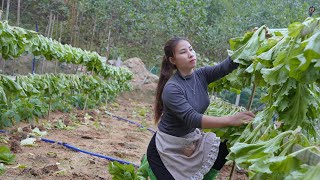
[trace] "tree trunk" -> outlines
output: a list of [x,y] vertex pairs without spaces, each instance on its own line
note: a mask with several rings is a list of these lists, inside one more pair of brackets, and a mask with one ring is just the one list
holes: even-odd
[[[76,17],[75,26],[74,41],[74,45],[75,47],[79,47],[79,34],[80,26],[78,25],[79,21],[80,8],[76,8]],[[80,65],[76,64],[75,65],[74,73],[76,74],[78,71],[79,66]]]
[[2,0],[2,5],[0,13],[0,20],[2,20],[2,15],[4,8],[4,0]]
[[48,38],[51,32],[49,31],[51,31],[52,17],[52,11],[50,11],[49,22],[48,29],[48,31],[46,35]]
[[[61,43],[62,29],[62,22],[61,20],[60,25],[59,37],[57,37],[59,42]],[[55,73],[57,73],[58,65],[58,60],[56,60],[55,65]]]
[[48,26],[50,25],[47,25],[45,31],[44,35],[46,36],[48,33]]
[[20,0],[18,0],[17,13],[17,25],[19,28],[20,22]]
[[[50,30],[51,28],[50,33],[49,38],[52,38],[53,40],[52,36],[54,28],[55,21],[55,17],[57,16],[53,15],[52,24],[51,22],[51,27],[49,25]],[[48,68],[48,60],[46,60],[45,63],[45,69],[47,72]]]
[[[55,75],[57,72],[58,62],[57,58],[55,61],[55,66],[54,71]],[[55,35],[56,39],[60,42],[58,34],[59,33],[59,29],[57,29]],[[57,22],[56,25],[57,23],[57,28],[59,28],[59,17],[57,14]]]
[[75,22],[76,6],[76,1],[74,0],[70,2],[72,3],[71,6],[71,12],[70,27],[70,39],[71,37],[70,41],[70,44],[73,45],[74,45],[74,30]]
[[54,39],[53,38],[52,36],[53,34],[55,21],[56,16],[54,14],[53,16],[52,24],[51,28],[52,26],[50,33],[50,38]]
[[62,20],[60,23],[60,30],[59,37],[58,41],[61,42],[62,32]]
[[[95,36],[98,41],[98,44],[103,44],[103,41],[101,37],[101,28],[99,28],[98,27],[97,32]],[[99,45],[97,47],[96,45],[95,51],[99,54],[101,54],[101,49]]]
[[6,16],[6,21],[8,21],[9,13],[10,4],[10,0],[8,0],[7,3]]
[[[49,39],[51,34],[51,29],[53,16],[52,11],[50,11],[49,22],[48,29],[47,27],[48,30],[46,34],[46,35]],[[44,72],[44,67],[47,66],[47,60],[44,58],[42,62],[41,70],[41,74],[45,73]]]
[[80,38],[81,34],[81,30],[83,19],[82,21],[83,14],[80,10],[81,15],[80,13],[79,18],[79,22],[78,31],[77,42],[78,46],[76,47],[83,48],[84,50],[84,46],[82,46],[81,39]]
[[96,24],[97,20],[96,16],[95,16],[93,24],[93,28],[90,42],[90,49],[88,50],[91,50],[93,45],[93,41],[96,29]]
[[[17,25],[19,28],[20,24],[20,0],[18,0],[17,11]],[[20,65],[20,59],[19,58],[17,59],[16,60],[18,64],[16,67],[17,67],[17,74],[19,74],[19,71],[20,67],[19,69]]]
[[78,42],[79,36],[78,38],[79,34],[79,28],[78,24],[79,20],[79,14],[80,10],[78,9],[77,8],[76,15],[75,25],[74,40],[74,46],[77,47],[78,47]]
[[110,42],[111,30],[109,29],[108,37],[107,41],[106,54],[106,62],[108,60],[110,52]]

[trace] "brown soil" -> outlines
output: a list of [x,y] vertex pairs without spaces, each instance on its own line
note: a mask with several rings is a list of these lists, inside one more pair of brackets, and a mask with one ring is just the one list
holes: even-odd
[[[141,157],[145,153],[149,141],[153,133],[129,123],[122,121],[108,115],[105,111],[109,112],[113,114],[136,122],[152,128],[153,124],[151,120],[151,104],[139,99],[131,99],[132,93],[128,93],[118,97],[116,101],[108,105],[97,110],[89,110],[85,112],[77,110],[70,113],[64,113],[56,112],[51,114],[50,120],[41,120],[36,126],[49,133],[44,138],[59,142],[63,142],[83,150],[127,161],[139,165]],[[11,133],[6,135],[10,142],[12,150],[16,152],[16,162],[12,165],[8,165],[6,172],[2,177],[6,177],[6,179],[112,179],[108,172],[108,160],[94,156],[74,151],[56,143],[52,144],[38,140],[34,146],[30,147],[20,146],[19,142],[26,137],[31,128],[29,124],[22,123],[17,126],[9,129]],[[67,127],[75,128],[71,130],[54,127],[59,120],[70,125]],[[22,131],[16,132],[19,126]],[[52,128],[48,129],[49,125]]]

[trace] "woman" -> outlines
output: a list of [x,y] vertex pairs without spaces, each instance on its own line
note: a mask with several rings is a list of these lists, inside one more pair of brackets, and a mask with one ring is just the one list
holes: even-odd
[[160,77],[157,88],[155,110],[155,121],[158,126],[158,130],[151,140],[147,152],[147,158],[150,166],[155,176],[159,179],[169,180],[170,179],[182,180],[189,179],[203,179],[206,174],[212,169],[220,170],[225,162],[225,158],[228,153],[225,143],[220,143],[220,139],[213,133],[203,133],[198,128],[220,128],[230,126],[240,126],[249,122],[255,117],[253,113],[249,112],[240,112],[233,116],[217,117],[203,115],[210,102],[207,90],[208,84],[223,77],[231,72],[239,66],[229,58],[215,66],[196,69],[196,54],[188,40],[181,38],[173,38],[166,43],[164,49],[165,54],[163,58]]

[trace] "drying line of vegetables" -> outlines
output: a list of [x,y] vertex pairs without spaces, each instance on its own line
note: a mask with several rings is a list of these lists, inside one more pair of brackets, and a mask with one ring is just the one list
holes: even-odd
[[30,53],[36,56],[43,55],[48,61],[56,60],[70,64],[80,64],[85,66],[88,69],[86,70],[96,72],[93,74],[97,74],[106,78],[112,78],[119,81],[127,81],[127,77],[132,74],[128,69],[120,67],[115,67],[107,64],[98,53],[84,50],[72,46],[68,44],[62,44],[59,42],[50,38],[45,37],[42,35],[34,31],[8,25],[8,21],[0,21],[0,53],[4,59],[13,59],[19,57],[24,54]]

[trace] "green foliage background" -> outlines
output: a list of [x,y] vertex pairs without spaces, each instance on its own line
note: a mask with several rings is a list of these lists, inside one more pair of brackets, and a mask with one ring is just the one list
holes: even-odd
[[[83,49],[96,51],[103,56],[106,54],[106,49],[109,29],[111,33],[110,48],[111,53],[109,57],[115,59],[119,56],[123,59],[134,57],[141,57],[149,69],[159,66],[162,55],[162,47],[166,40],[174,36],[183,36],[189,38],[192,42],[197,53],[201,56],[200,61],[206,58],[210,58],[209,62],[216,62],[225,58],[227,54],[226,50],[229,49],[228,40],[232,37],[240,36],[246,31],[265,24],[269,27],[276,28],[287,27],[288,24],[297,21],[303,21],[308,15],[308,8],[313,4],[316,8],[316,14],[318,14],[317,9],[318,1],[313,0],[309,1],[299,0],[295,1],[283,0],[248,0],[246,1],[236,0],[139,0],[139,1],[119,0],[23,0],[21,3],[21,21],[20,26],[27,29],[34,29],[37,21],[40,33],[45,34],[49,19],[50,10],[57,17],[60,23],[55,22],[53,34],[53,39],[58,39],[60,32],[60,25],[62,25],[62,43],[66,43]],[[9,17],[9,25],[16,25],[17,1],[11,1]],[[6,1],[4,1],[2,20],[5,16],[6,6]],[[97,26],[93,29],[94,24]]]

